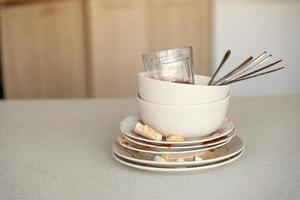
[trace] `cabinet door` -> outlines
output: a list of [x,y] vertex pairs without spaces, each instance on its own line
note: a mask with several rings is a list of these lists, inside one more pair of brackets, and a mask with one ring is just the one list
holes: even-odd
[[90,30],[89,38],[91,58],[91,81],[93,96],[102,97],[117,97],[132,96],[136,95],[137,89],[135,76],[137,72],[144,70],[141,57],[141,53],[189,45],[194,47],[194,57],[196,73],[207,74],[209,66],[210,44],[210,0],[102,0],[88,0],[88,18]]
[[41,3],[19,4],[3,7],[1,9],[2,46],[3,64],[4,90],[6,98],[52,98],[75,97],[86,97],[86,71],[84,35],[83,24],[83,9],[81,0],[65,1],[46,1]]
[[210,57],[210,31],[210,0],[150,0],[148,3],[148,18],[147,31],[149,40],[148,47],[148,51],[156,51],[162,49],[184,46],[192,46],[195,66],[195,73],[199,74],[208,74]]
[[146,44],[147,40],[145,32],[146,29],[145,0],[89,0],[88,11],[89,15],[88,18],[90,29],[90,35],[89,35],[91,51],[91,76],[93,96],[100,97],[117,97],[132,96],[136,94],[136,81],[135,76],[137,72],[143,70],[143,66],[140,54],[146,51]]

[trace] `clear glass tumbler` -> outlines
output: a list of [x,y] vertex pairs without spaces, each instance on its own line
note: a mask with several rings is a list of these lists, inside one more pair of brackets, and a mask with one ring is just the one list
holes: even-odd
[[148,77],[156,79],[165,81],[183,83],[194,84],[193,63],[192,46],[183,47],[174,49],[165,50],[157,52],[144,54],[142,55],[143,61]]

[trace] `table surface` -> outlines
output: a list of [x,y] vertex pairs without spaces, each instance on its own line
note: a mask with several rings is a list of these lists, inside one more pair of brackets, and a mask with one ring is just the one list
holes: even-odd
[[111,157],[111,146],[119,132],[119,122],[128,115],[137,113],[137,106],[134,99],[62,100],[26,101],[0,101],[0,199],[81,199],[184,199],[300,199],[300,132],[300,97],[254,97],[232,98],[229,109],[229,115],[235,122],[239,135],[244,141],[246,145],[245,153],[238,161],[222,167],[206,170],[175,174],[155,173],[130,168],[120,164]]

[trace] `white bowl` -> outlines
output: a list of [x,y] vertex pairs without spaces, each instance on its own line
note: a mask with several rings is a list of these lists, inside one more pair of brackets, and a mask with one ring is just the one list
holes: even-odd
[[147,101],[155,104],[172,105],[193,105],[210,103],[218,101],[228,96],[230,89],[230,85],[218,86],[209,86],[207,85],[211,77],[196,75],[194,77],[195,81],[195,85],[175,83],[153,79],[147,77],[145,72],[137,73],[138,88],[139,94],[141,98]]
[[138,97],[138,102],[140,115],[143,122],[147,124],[165,136],[172,135],[172,134],[181,135],[187,138],[204,136],[209,134],[217,130],[222,124],[226,115],[230,96],[228,95],[227,97],[219,101],[212,103],[199,105],[183,106],[176,106],[162,105],[150,103]]

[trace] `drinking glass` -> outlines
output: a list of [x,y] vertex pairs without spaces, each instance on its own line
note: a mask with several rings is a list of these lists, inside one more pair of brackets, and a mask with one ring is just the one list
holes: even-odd
[[144,54],[142,55],[143,61],[145,68],[148,77],[160,80],[172,82],[185,83],[194,84],[193,63],[192,46],[188,46],[174,49],[165,50],[157,52]]

